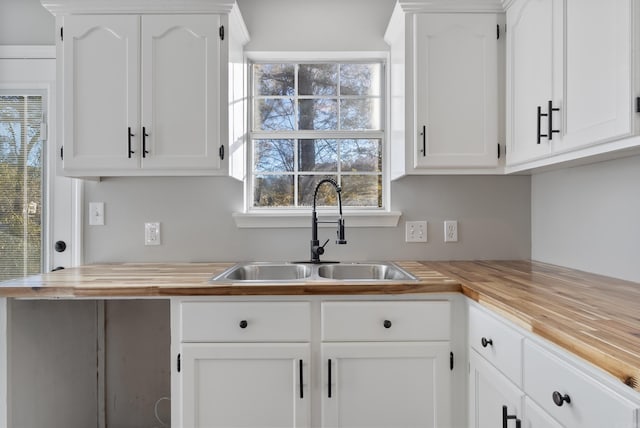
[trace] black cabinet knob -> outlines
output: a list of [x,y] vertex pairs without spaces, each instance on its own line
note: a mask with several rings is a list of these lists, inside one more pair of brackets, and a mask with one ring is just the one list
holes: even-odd
[[242,320],[241,322],[240,320],[239,327],[243,329],[244,329],[248,326],[248,322],[246,320]]
[[486,348],[486,347],[490,345],[492,346],[493,344],[492,339],[488,339],[484,337],[482,337],[481,340],[482,347]]
[[64,270],[65,268],[61,266],[60,266],[53,268],[52,271],[53,272],[61,270]]
[[55,251],[58,252],[64,252],[66,249],[66,243],[63,241],[57,241],[54,246]]
[[552,395],[553,400],[555,404],[559,407],[561,407],[565,402],[567,403],[571,403],[571,401],[570,396],[566,394],[562,395],[559,391],[554,391]]
[[386,320],[383,322],[383,326],[388,329],[389,328],[392,326],[392,322],[390,320]]

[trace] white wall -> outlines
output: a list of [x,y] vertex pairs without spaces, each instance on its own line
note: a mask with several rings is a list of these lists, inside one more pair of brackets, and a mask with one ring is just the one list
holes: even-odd
[[534,175],[532,181],[532,259],[615,277],[640,282],[640,156],[631,157]]

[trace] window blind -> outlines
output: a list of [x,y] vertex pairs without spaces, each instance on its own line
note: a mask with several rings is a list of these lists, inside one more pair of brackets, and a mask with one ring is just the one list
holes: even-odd
[[42,272],[42,227],[43,211],[42,207],[43,155],[43,142],[41,138],[41,125],[43,121],[43,96],[0,93],[0,195],[0,281]]

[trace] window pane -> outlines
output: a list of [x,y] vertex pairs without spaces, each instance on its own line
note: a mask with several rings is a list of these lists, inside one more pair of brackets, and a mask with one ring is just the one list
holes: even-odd
[[291,173],[294,169],[294,140],[280,139],[267,139],[263,140],[254,140],[254,168],[256,172],[281,172],[286,171]]
[[[313,202],[314,192],[317,184],[324,178],[330,178],[337,182],[337,177],[329,175],[300,175],[298,178],[298,185],[299,189],[298,204],[301,206],[312,206]],[[317,206],[327,206],[325,205],[337,206],[337,194],[334,187],[330,184],[326,183],[319,188],[316,203]]]
[[270,98],[256,100],[255,105],[254,124],[254,129],[275,131],[286,130],[295,130],[295,125],[293,101],[290,99]]
[[381,95],[381,64],[340,64],[340,95],[366,95],[377,96]]
[[254,182],[254,206],[259,207],[285,207],[294,205],[294,183],[292,175],[256,175]]
[[337,99],[303,99],[299,101],[299,130],[333,130],[337,129]]
[[294,95],[295,91],[294,81],[295,71],[295,66],[292,64],[253,64],[254,76],[254,95],[261,95],[284,96]]
[[342,201],[344,206],[357,206],[361,207],[365,206],[382,207],[382,177],[379,175],[348,175],[342,177]]
[[313,139],[299,140],[299,171],[337,171],[338,160],[337,145],[337,140]]
[[340,128],[344,130],[381,130],[380,118],[381,116],[380,99],[344,99],[340,101]]
[[299,66],[298,81],[298,95],[337,95],[338,64],[302,64]]
[[378,139],[350,139],[348,140],[342,140],[340,149],[341,161],[341,170],[344,172],[382,172],[382,142]]
[[0,100],[0,186],[3,190],[0,194],[0,281],[42,272],[42,178],[43,152],[40,137],[40,128],[43,100],[41,96],[17,96],[1,95]]

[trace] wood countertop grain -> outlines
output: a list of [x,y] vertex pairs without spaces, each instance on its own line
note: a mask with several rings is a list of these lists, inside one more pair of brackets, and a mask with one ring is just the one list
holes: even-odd
[[640,393],[640,284],[542,263],[524,260],[509,261],[395,262],[421,280],[417,282],[393,281],[371,285],[351,282],[319,281],[304,281],[263,285],[227,284],[213,284],[208,281],[235,263],[133,263],[90,265],[0,283],[0,297],[31,298],[119,298],[197,296],[388,294],[459,292],[516,323],[521,327],[546,339],[601,368]]

